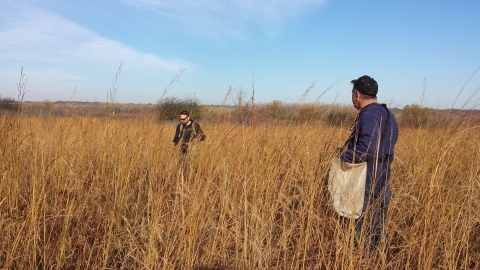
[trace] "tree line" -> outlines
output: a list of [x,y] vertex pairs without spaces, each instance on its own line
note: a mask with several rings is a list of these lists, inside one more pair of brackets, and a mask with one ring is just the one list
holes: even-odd
[[[256,104],[243,100],[239,97],[234,100],[233,105],[203,105],[198,98],[191,96],[184,97],[167,97],[154,104],[122,104],[118,103],[113,106],[105,102],[72,102],[58,101],[54,102],[47,100],[39,102],[21,102],[9,97],[0,97],[0,113],[16,112],[21,108],[23,115],[79,116],[104,117],[136,117],[144,115],[153,115],[157,121],[177,121],[179,111],[189,110],[193,119],[200,119],[204,122],[226,121],[247,124],[252,124],[254,120],[258,123],[266,123],[274,121],[280,122],[301,123],[312,121],[320,121],[325,124],[335,126],[349,125],[354,121],[357,111],[350,105],[330,104],[286,103],[276,100],[268,103]],[[480,112],[476,110],[441,110],[425,107],[414,103],[401,109],[391,108],[402,127],[423,128],[432,128],[441,126],[450,121],[468,121],[478,125]]]

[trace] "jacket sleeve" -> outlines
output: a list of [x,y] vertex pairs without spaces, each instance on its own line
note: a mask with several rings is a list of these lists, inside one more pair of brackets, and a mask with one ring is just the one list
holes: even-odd
[[377,157],[377,151],[380,135],[379,123],[380,123],[378,115],[368,113],[364,113],[359,116],[359,120],[356,128],[353,132],[348,142],[348,149],[339,156],[342,161],[353,163],[359,163]]
[[174,137],[172,141],[175,145],[178,144],[178,143],[180,139],[180,125],[181,124],[177,125]]
[[200,125],[201,124],[196,123],[195,126],[195,130],[196,134],[195,138],[198,138],[198,140],[203,141],[206,137],[206,136],[203,131]]

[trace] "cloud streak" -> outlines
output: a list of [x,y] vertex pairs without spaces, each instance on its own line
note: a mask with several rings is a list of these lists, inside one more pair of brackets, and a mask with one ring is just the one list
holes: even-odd
[[51,14],[30,12],[25,18],[26,20],[20,20],[16,26],[12,28],[0,31],[0,58],[12,60],[25,61],[34,61],[41,60],[43,66],[47,62],[58,64],[64,63],[65,64],[78,60],[91,62],[92,65],[99,65],[109,66],[113,63],[117,65],[121,60],[130,61],[138,67],[156,68],[171,71],[175,71],[184,66],[186,62],[174,60],[166,60],[152,54],[139,52],[117,41],[109,40],[97,35],[91,31],[60,17]]
[[130,4],[138,5],[156,13],[166,19],[175,21],[196,32],[200,31],[202,34],[215,35],[222,35],[228,37],[236,37],[240,38],[257,31],[270,35],[274,35],[281,31],[282,26],[290,20],[299,17],[320,6],[326,0],[268,0],[264,1],[252,0],[232,0],[228,1],[218,0],[199,0],[195,1],[185,0],[170,1],[168,0],[127,0]]
[[[1,82],[0,89],[3,95],[12,96],[16,95],[14,87],[18,80],[20,67],[24,67],[26,73],[30,75],[28,86],[32,93],[37,92],[38,96],[44,96],[55,101],[55,93],[71,92],[75,85],[83,86],[92,92],[90,96],[96,96],[95,91],[109,86],[103,80],[110,78],[122,61],[130,70],[134,80],[142,80],[143,74],[160,73],[171,75],[181,69],[194,66],[187,61],[175,59],[167,60],[152,54],[140,52],[118,41],[107,39],[90,30],[54,14],[44,12],[37,9],[26,9],[14,16],[10,15],[9,24],[4,24],[0,29],[0,61]],[[60,99],[65,98],[63,93]]]

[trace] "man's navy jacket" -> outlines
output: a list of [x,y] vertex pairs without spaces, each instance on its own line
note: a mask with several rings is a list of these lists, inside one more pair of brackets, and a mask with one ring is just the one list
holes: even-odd
[[390,168],[394,158],[394,147],[397,141],[398,135],[398,127],[394,115],[387,109],[385,104],[371,103],[360,110],[358,116],[347,144],[347,150],[340,154],[340,159],[345,162],[356,163],[367,161],[367,177],[366,184],[374,183],[384,185],[390,180]]

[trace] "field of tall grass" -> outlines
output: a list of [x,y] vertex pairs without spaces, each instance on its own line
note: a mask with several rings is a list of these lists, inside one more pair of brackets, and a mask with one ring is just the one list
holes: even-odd
[[429,129],[401,127],[391,179],[393,195],[387,223],[392,257],[387,266],[380,255],[369,260],[362,259],[363,250],[353,244],[353,223],[338,217],[332,210],[324,182],[334,150],[348,138],[348,127],[331,127],[315,121],[303,124],[264,124],[253,126],[228,123],[202,124],[208,139],[189,154],[188,168],[178,168],[179,149],[168,146],[174,134],[174,123],[157,123],[148,117],[124,119],[83,117],[30,116],[1,115],[0,121],[0,269],[385,269],[388,265],[392,269],[480,269],[480,128],[460,123],[442,128]]

